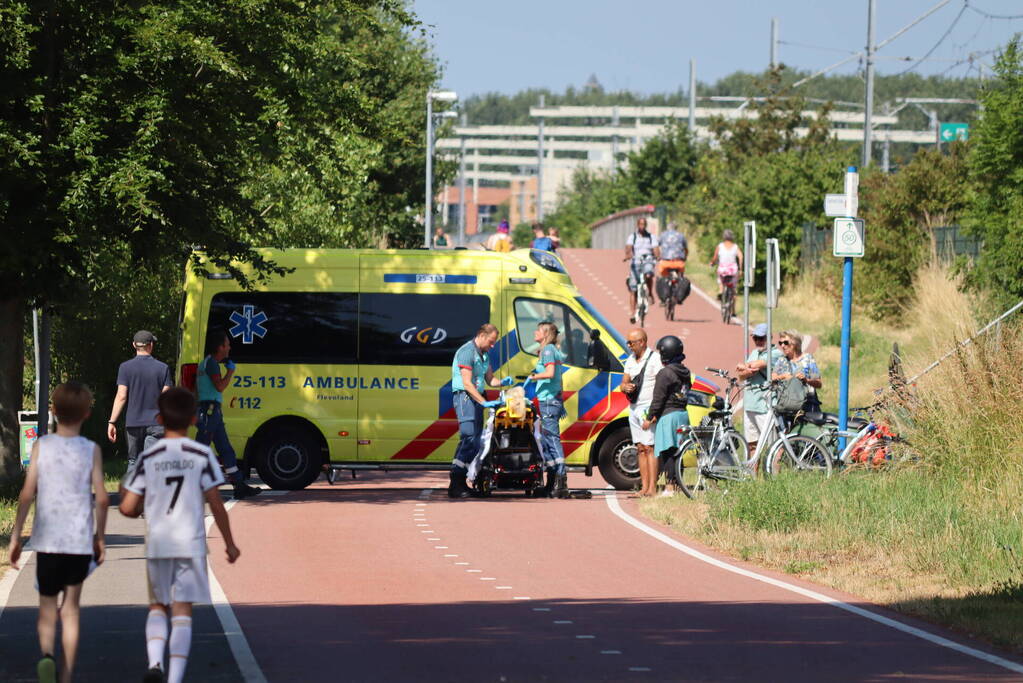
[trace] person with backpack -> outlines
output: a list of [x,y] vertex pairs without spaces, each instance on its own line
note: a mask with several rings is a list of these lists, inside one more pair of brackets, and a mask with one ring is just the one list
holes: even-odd
[[[688,253],[688,244],[684,235],[677,230],[677,223],[671,222],[658,238],[660,246],[660,259],[657,265],[658,270],[657,293],[659,301],[663,307],[669,296],[676,296],[680,304],[689,294],[691,285],[684,275]],[[677,291],[669,292],[669,275],[671,271],[677,271],[679,276]]]
[[510,252],[514,247],[510,235],[510,227],[507,220],[501,220],[497,228],[496,233],[490,236],[485,244],[486,250],[501,252]]
[[540,223],[534,223],[532,227],[534,232],[534,238],[531,244],[531,248],[541,250],[554,252],[555,248],[554,243],[552,239],[546,235],[544,228]]
[[673,482],[671,462],[680,444],[678,431],[679,427],[690,424],[687,409],[688,402],[687,395],[692,385],[691,374],[688,368],[681,363],[685,358],[683,342],[678,336],[668,335],[658,340],[656,346],[663,368],[657,373],[651,402],[643,428],[648,429],[655,425],[654,455],[670,480],[670,489],[666,488],[662,495],[671,496],[677,488],[677,482]]

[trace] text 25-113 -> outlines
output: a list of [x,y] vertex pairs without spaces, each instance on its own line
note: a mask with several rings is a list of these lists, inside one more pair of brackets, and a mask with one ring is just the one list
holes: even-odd
[[285,388],[287,384],[285,376],[265,376],[235,375],[232,387],[245,389],[246,388]]

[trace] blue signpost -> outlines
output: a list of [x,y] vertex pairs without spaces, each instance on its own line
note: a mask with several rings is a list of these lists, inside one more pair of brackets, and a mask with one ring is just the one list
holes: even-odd
[[[862,257],[864,252],[864,221],[855,218],[858,208],[858,176],[856,167],[848,167],[845,178],[844,216],[835,218],[833,236],[833,255],[844,258],[843,269],[843,288],[841,342],[841,357],[839,399],[839,430],[844,433],[848,426],[848,400],[850,365],[851,325],[851,311],[853,292],[853,258]],[[845,448],[846,438],[843,436],[839,438],[839,453]]]

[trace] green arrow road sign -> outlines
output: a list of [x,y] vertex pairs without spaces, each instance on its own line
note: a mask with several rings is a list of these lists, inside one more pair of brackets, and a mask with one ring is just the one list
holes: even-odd
[[954,140],[966,141],[969,136],[969,125],[966,123],[940,123],[939,137],[941,142],[950,142]]

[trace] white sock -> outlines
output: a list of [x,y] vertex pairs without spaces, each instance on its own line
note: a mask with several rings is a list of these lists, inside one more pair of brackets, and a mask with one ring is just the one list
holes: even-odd
[[192,634],[192,617],[177,616],[171,619],[171,630],[169,643],[170,657],[167,679],[168,683],[180,683],[183,679],[190,649]]
[[163,668],[163,662],[168,633],[168,623],[166,614],[161,610],[155,609],[150,611],[147,617],[145,630],[147,653],[149,661],[149,668],[158,667]]

